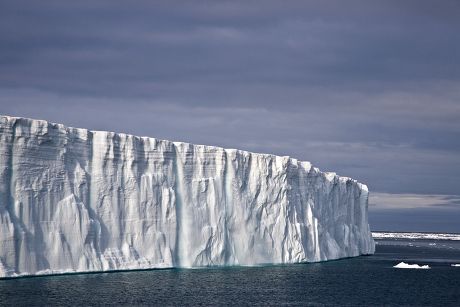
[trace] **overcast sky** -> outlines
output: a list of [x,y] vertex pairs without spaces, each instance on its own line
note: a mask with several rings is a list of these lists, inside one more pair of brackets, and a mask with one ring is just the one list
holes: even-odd
[[[371,199],[371,225],[373,229],[460,231],[460,205],[457,198],[444,195],[460,195],[460,1],[184,1],[4,1],[0,3],[0,114],[44,119],[72,126],[129,133],[146,136],[291,156],[310,161],[320,169],[355,178],[367,184],[374,195]],[[392,194],[404,202],[409,194],[433,203],[406,207],[394,207],[395,199]],[[413,223],[396,222],[408,214]],[[438,213],[444,216],[433,222]]]

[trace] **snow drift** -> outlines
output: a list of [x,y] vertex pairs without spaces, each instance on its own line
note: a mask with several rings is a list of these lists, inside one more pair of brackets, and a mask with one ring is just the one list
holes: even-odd
[[73,128],[44,121],[3,116],[0,120],[0,277],[40,274],[131,269],[313,262],[374,253],[374,245],[367,219],[368,191],[366,186],[351,179],[320,171],[309,163],[290,158],[223,148],[167,141],[152,138]]

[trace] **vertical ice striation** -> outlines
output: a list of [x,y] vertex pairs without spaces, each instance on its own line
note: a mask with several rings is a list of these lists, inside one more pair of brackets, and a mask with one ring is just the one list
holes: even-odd
[[368,188],[352,179],[337,176],[333,173],[323,173],[309,163],[290,158],[223,148],[174,142],[115,133],[72,128],[39,120],[2,116],[0,120],[0,277],[37,274],[170,267],[190,267],[220,265],[247,265],[322,261],[374,253],[374,244],[367,221]]

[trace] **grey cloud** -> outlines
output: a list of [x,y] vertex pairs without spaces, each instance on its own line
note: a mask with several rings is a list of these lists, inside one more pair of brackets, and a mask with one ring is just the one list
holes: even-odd
[[[263,5],[250,5],[251,9],[240,3],[233,5],[211,5],[205,2],[201,5],[183,6],[148,5],[144,12],[137,6],[108,5],[94,8],[90,4],[65,7],[60,3],[54,10],[44,6],[28,8],[10,10],[12,17],[6,18],[3,36],[5,58],[15,59],[24,71],[16,76],[8,71],[12,85],[24,82],[24,73],[32,71],[30,82],[44,90],[50,89],[80,93],[85,90],[93,95],[124,95],[130,97],[134,95],[152,95],[151,83],[159,83],[163,89],[168,83],[172,91],[180,91],[184,82],[195,80],[212,84],[208,88],[218,84],[232,82],[232,87],[225,86],[227,90],[246,84],[292,85],[330,84],[336,87],[353,86],[359,80],[361,90],[367,82],[388,82],[394,87],[392,80],[425,79],[452,77],[458,78],[459,71],[450,65],[449,60],[458,57],[458,31],[441,21],[431,22],[415,17],[412,23],[406,21],[407,16],[392,15],[398,8],[383,10],[374,24],[365,18],[369,14],[377,15],[373,10],[355,13],[351,10],[344,10],[351,15],[346,20],[333,5],[330,13],[319,5],[302,7],[299,3],[292,8],[281,9],[272,3],[259,12],[254,9]],[[49,74],[49,81],[60,82],[57,87],[46,83],[35,74]],[[95,87],[93,81],[106,78],[106,84]],[[76,76],[74,83],[64,83],[61,78],[70,78]],[[131,81],[144,81],[145,87],[134,86]],[[324,16],[315,16],[310,10],[323,12]],[[240,22],[248,19],[253,22],[248,23]],[[263,18],[264,14],[275,18]],[[382,16],[391,17],[386,21]],[[345,9],[342,4],[336,7]]]
[[458,223],[460,216],[460,195],[436,195],[414,194],[371,193],[369,201],[369,219],[372,230],[412,231],[443,232],[460,233],[460,224]]
[[193,1],[138,1],[131,3],[120,1],[86,1],[66,2],[3,1],[0,10],[0,113],[46,119],[75,126],[101,130],[112,130],[169,139],[289,155],[311,161],[322,169],[335,171],[367,183],[371,190],[396,193],[457,194],[460,177],[460,33],[460,2],[447,0],[442,2],[426,1],[350,1],[324,1],[318,2],[292,1],[281,4],[277,1]]
[[410,194],[401,194],[379,193],[374,192],[370,194],[369,205],[373,208],[370,210],[388,210],[386,209],[400,210],[417,208],[442,209],[455,209],[460,210],[460,195],[442,195]]

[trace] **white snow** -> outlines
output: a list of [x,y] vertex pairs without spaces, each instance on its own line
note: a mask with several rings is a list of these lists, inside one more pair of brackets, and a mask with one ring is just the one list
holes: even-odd
[[400,262],[400,263],[394,266],[393,267],[393,268],[406,269],[430,269],[430,267],[431,266],[427,265],[409,264],[404,262]]
[[44,121],[10,117],[0,117],[0,277],[68,272],[80,272],[151,268],[270,264],[321,261],[374,253],[375,246],[369,229],[367,213],[368,201],[368,188],[354,180],[331,173],[323,173],[309,163],[290,158],[216,147],[175,142],[116,133],[72,128]]

